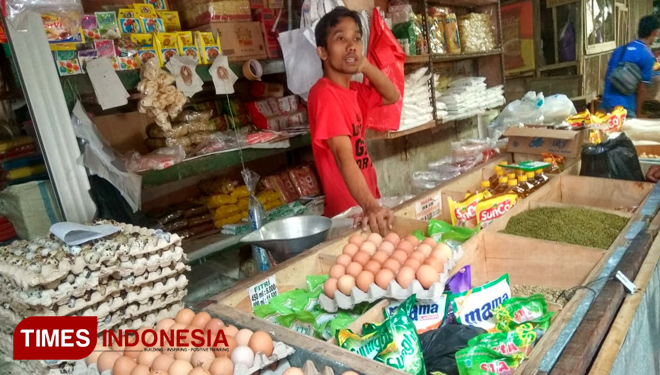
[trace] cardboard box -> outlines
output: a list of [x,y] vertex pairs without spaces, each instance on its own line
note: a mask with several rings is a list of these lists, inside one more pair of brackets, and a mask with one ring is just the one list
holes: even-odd
[[511,127],[505,131],[504,136],[509,138],[507,148],[507,152],[516,153],[538,154],[547,153],[551,153],[567,157],[580,157],[583,141],[583,132],[579,131],[565,130],[559,130],[536,128]]
[[281,56],[280,48],[278,38],[279,33],[287,30],[286,15],[281,16],[278,22],[277,28],[273,31],[279,10],[269,9],[259,9],[254,11],[255,21],[260,21],[266,45],[266,51],[269,58],[280,58]]
[[136,112],[125,113],[101,116],[95,117],[93,120],[96,125],[99,132],[108,144],[108,145],[121,154],[134,150],[144,154],[148,153],[144,140],[147,139],[146,129],[149,124],[154,121],[147,116]]
[[266,49],[260,22],[243,22],[221,23],[214,22],[207,26],[202,27],[203,31],[212,31],[216,37],[222,49],[222,53],[227,56],[229,61],[243,61],[251,59],[267,59]]

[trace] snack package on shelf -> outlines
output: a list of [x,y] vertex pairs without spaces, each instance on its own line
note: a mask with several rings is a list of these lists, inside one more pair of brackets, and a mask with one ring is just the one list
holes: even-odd
[[458,23],[461,49],[463,53],[469,53],[486,52],[494,49],[496,46],[493,30],[493,26],[490,14],[484,13],[470,13],[458,17]]
[[445,33],[445,26],[447,14],[445,9],[435,7],[431,7],[429,10],[429,16],[428,20],[431,34],[429,40],[431,54],[443,54],[447,53],[447,49]]
[[448,13],[445,19],[445,39],[447,48],[447,52],[453,54],[458,54],[462,52],[461,45],[461,39],[459,35],[458,21],[455,13]]
[[291,128],[299,128],[308,123],[306,113],[306,111],[299,110],[300,104],[297,96],[293,95],[280,98],[271,98],[259,101],[249,102],[245,106],[250,116],[251,120],[258,128],[278,131],[282,131]]
[[185,159],[186,155],[184,147],[181,144],[176,146],[159,148],[147,155],[140,155],[138,152],[134,151],[124,157],[124,162],[127,169],[128,170],[135,173],[148,170],[160,170],[168,168],[179,163]]
[[138,105],[138,109],[140,113],[145,113],[155,118],[155,122],[164,130],[169,130],[172,128],[171,119],[176,118],[182,111],[187,99],[183,93],[174,86],[175,77],[159,68],[157,60],[150,59],[143,64],[141,75],[142,79],[138,85],[137,89],[143,96]]
[[313,165],[308,164],[295,168],[289,169],[288,173],[292,183],[299,195],[302,197],[316,196],[321,194],[321,186],[317,174]]

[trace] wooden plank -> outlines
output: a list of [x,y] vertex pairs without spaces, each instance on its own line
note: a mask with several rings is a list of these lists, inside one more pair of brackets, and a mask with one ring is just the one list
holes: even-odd
[[638,287],[638,291],[633,295],[627,295],[605,339],[590,371],[588,375],[609,375],[613,365],[627,335],[634,316],[646,291],[649,282],[660,260],[660,240],[657,236],[651,247],[647,256],[642,265],[634,283]]
[[652,183],[598,178],[581,176],[562,176],[561,193],[562,191],[562,202],[567,203],[571,203],[589,206],[615,209],[619,207],[624,207],[639,206],[644,199],[654,187]]
[[404,137],[413,134],[432,129],[436,128],[436,122],[437,121],[433,120],[426,123],[416,127],[409,129],[401,131],[391,131],[383,132],[372,130],[368,130],[366,136],[366,140],[377,140],[394,139]]
[[462,245],[463,253],[464,251],[463,257],[456,262],[454,269],[450,272],[452,275],[457,272],[463,267],[467,265],[471,266],[472,282],[473,285],[484,285],[488,280],[486,262],[486,254],[485,250],[486,248],[483,237],[483,232],[481,232],[473,237]]

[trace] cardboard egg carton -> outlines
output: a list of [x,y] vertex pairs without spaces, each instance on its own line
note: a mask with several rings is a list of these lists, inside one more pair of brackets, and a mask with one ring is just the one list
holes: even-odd
[[[335,375],[334,371],[331,367],[327,366],[322,367],[322,373],[317,367],[311,360],[307,360],[303,365],[302,370],[304,375]],[[281,375],[287,370],[292,367],[287,359],[280,361],[275,369],[266,369],[261,371],[259,375]]]
[[93,313],[87,316],[98,316],[100,320],[103,315],[102,323],[98,324],[100,329],[111,329],[124,323],[125,320],[135,318],[153,311],[162,309],[163,307],[173,305],[173,304],[177,305],[179,310],[183,307],[182,301],[186,294],[186,290],[183,290],[156,300],[152,299],[149,303],[139,304],[136,303],[128,305],[123,311],[106,311],[103,316],[104,310],[97,315]]
[[373,283],[370,285],[366,293],[355,286],[351,290],[351,295],[346,295],[339,291],[335,291],[335,297],[333,300],[323,293],[319,297],[319,303],[324,310],[331,313],[339,310],[337,309],[351,310],[354,306],[363,302],[373,302],[385,298],[401,301],[405,300],[413,294],[416,294],[417,301],[424,305],[438,300],[444,292],[449,273],[456,263],[463,255],[462,248],[458,247],[452,259],[445,263],[443,272],[439,276],[439,281],[432,284],[428,290],[423,288],[417,279],[414,279],[408,287],[404,288],[395,280],[390,281],[386,290]]

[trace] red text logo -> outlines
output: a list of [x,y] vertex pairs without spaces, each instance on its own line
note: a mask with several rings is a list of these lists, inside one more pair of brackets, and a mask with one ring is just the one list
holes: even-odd
[[76,360],[84,358],[91,354],[96,345],[97,337],[97,317],[30,317],[20,322],[15,329],[13,336],[13,360]]

